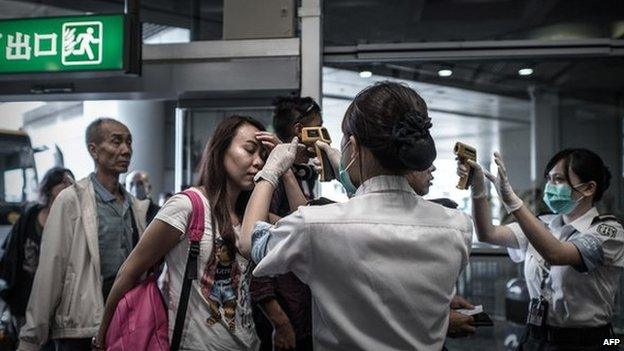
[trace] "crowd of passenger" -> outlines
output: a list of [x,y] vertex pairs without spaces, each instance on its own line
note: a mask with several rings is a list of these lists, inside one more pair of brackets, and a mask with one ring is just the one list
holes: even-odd
[[[98,118],[85,129],[85,144],[94,164],[93,173],[77,181],[70,170],[58,167],[48,171],[40,183],[39,202],[26,207],[4,244],[5,253],[0,262],[0,276],[5,282],[0,297],[7,303],[19,331],[18,350],[122,350],[109,335],[124,298],[149,277],[157,274],[167,319],[165,339],[171,342],[165,349],[204,350],[442,350],[447,337],[462,337],[476,333],[475,317],[461,312],[475,307],[456,293],[457,281],[469,262],[474,231],[479,241],[506,247],[513,262],[524,262],[524,273],[531,299],[526,329],[518,350],[604,350],[603,340],[615,337],[611,325],[624,257],[624,230],[616,217],[599,214],[595,207],[609,186],[611,175],[601,158],[589,149],[567,149],[555,154],[545,168],[543,200],[552,213],[536,216],[514,192],[501,154],[492,155],[497,169],[492,173],[475,161],[458,160],[457,175],[469,179],[473,216],[462,213],[450,199],[425,199],[431,185],[437,153],[426,103],[416,91],[402,84],[381,81],[362,90],[350,104],[342,120],[342,135],[339,150],[319,140],[313,146],[302,144],[302,130],[323,126],[322,108],[311,98],[287,97],[276,99],[271,133],[255,118],[237,114],[221,120],[204,147],[195,183],[180,193],[167,195],[159,205],[154,202],[148,173],[138,170],[128,173],[133,154],[132,133],[124,124],[112,118]],[[349,197],[347,202],[333,202],[314,193],[322,169],[329,166]],[[490,187],[495,189],[504,208],[516,221],[508,225],[496,225],[492,219]],[[191,228],[203,228],[196,243]],[[125,187],[119,180],[125,173]]]

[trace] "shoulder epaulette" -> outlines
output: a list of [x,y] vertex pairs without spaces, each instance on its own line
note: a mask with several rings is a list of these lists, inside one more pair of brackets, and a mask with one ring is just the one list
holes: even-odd
[[624,227],[624,225],[621,220],[617,217],[613,215],[607,215],[599,215],[593,218],[592,222],[591,223],[592,226],[599,223],[610,221],[614,221],[618,223]]

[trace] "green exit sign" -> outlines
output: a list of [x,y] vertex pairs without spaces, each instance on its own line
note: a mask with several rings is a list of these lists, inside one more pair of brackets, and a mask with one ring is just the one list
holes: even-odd
[[126,70],[128,40],[126,18],[122,13],[113,15],[101,15],[0,20],[0,74],[27,73],[68,72],[77,71],[103,71]]

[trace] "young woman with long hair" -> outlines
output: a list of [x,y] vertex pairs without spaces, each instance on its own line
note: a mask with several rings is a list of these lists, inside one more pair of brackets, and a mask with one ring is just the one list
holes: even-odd
[[[274,147],[280,140],[264,131],[264,126],[253,118],[242,116],[231,116],[220,123],[203,151],[197,184],[191,189],[202,197],[205,210],[205,232],[201,242],[198,263],[198,280],[193,281],[180,349],[188,350],[256,350],[259,344],[254,328],[248,291],[251,272],[250,263],[238,252],[240,223],[250,192],[254,186],[253,177],[263,168],[266,151]],[[171,334],[173,329],[189,247],[185,233],[192,209],[190,200],[185,195],[179,194],[169,199],[146,230],[136,247],[120,269],[106,304],[102,322],[95,344],[103,348],[107,329],[119,300],[140,278],[148,269],[156,264],[164,257],[168,268],[169,329]]]

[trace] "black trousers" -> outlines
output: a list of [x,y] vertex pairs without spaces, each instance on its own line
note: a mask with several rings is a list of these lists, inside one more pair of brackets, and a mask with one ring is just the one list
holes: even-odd
[[40,350],[44,351],[91,351],[91,338],[71,338],[65,338],[63,339],[54,339]]
[[604,345],[605,340],[616,338],[610,325],[594,328],[559,328],[547,327],[543,329],[530,325],[527,325],[525,332],[516,351],[587,351],[620,350],[619,346],[610,346]]

